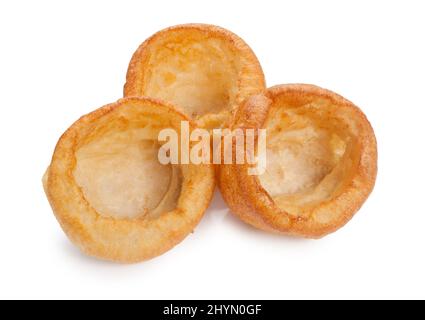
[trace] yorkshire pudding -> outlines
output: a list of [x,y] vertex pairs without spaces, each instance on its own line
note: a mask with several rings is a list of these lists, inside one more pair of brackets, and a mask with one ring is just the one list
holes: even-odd
[[170,102],[177,106],[187,115],[197,121],[198,125],[209,129],[224,126],[237,107],[244,99],[265,89],[265,82],[262,69],[255,55],[248,45],[239,37],[227,30],[216,26],[203,24],[187,24],[168,28],[158,32],[141,44],[133,56],[129,65],[124,92],[124,96],[148,96]]
[[338,229],[348,222],[365,201],[373,189],[377,172],[377,147],[373,130],[366,117],[360,109],[344,98],[330,91],[311,85],[298,84],[272,87],[263,94],[251,97],[241,107],[233,120],[232,129],[265,128],[267,136],[266,151],[266,171],[258,176],[248,174],[249,164],[220,165],[218,183],[224,198],[233,212],[244,221],[260,229],[311,238],[319,238]]
[[[214,168],[208,164],[192,165],[162,165],[158,160],[158,132],[164,128],[174,128],[180,136],[180,122],[188,119],[170,106],[150,98],[124,98],[115,103],[103,107],[79,119],[64,133],[58,142],[49,168],[44,177],[43,181],[46,193],[58,221],[69,238],[88,255],[120,262],[135,262],[145,260],[159,255],[170,249],[186,237],[195,228],[209,204],[214,190]],[[193,123],[189,127],[193,131]]]

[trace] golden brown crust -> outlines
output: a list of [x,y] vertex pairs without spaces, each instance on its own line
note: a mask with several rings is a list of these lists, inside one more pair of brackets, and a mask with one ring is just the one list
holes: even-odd
[[[124,90],[124,96],[150,96],[169,101],[176,105],[189,116],[198,121],[198,126],[210,128],[222,126],[228,122],[232,114],[236,109],[246,98],[265,89],[265,81],[263,72],[259,62],[253,51],[241,38],[229,31],[217,26],[205,24],[185,24],[167,28],[158,32],[142,43],[133,55],[128,68]],[[180,94],[186,97],[184,102],[180,103],[179,92],[169,92],[175,90],[185,91],[180,87],[173,87],[163,83],[157,91],[153,92],[147,87],[152,85],[153,73],[160,73],[151,71],[158,69],[159,64],[164,65],[167,72],[166,76],[172,78],[181,77],[198,57],[200,64],[188,73],[192,77],[185,86],[195,86],[202,82],[196,79],[196,71],[202,77],[207,73],[216,75],[214,70],[200,70],[204,65],[208,66],[209,58],[217,64],[212,69],[222,68],[218,73],[224,73],[223,78],[206,81],[205,86],[213,87],[217,82],[224,81],[219,87],[224,87],[223,99],[229,99],[228,107],[223,105],[221,111],[213,110],[198,112],[201,107],[199,104],[194,103],[195,110],[187,111],[186,98],[190,96],[194,96],[199,93],[204,98],[204,104],[209,99],[217,98],[214,94],[208,98],[204,91],[209,88],[200,88],[187,94]],[[179,55],[178,66],[176,72],[168,72],[172,65],[172,59]],[[201,52],[201,56],[194,58],[194,52]],[[165,47],[168,52],[163,53]],[[212,41],[217,41],[210,46]],[[210,90],[222,90],[216,88]],[[210,104],[215,105],[214,100]]]
[[281,85],[270,88],[264,94],[248,99],[235,116],[232,128],[264,128],[268,112],[273,108],[278,109],[287,106],[307,106],[303,112],[314,112],[322,127],[332,127],[330,123],[336,123],[339,129],[351,137],[347,143],[346,153],[351,152],[349,160],[340,160],[350,162],[348,166],[342,163],[338,170],[346,170],[340,177],[338,188],[332,189],[332,195],[309,206],[306,205],[297,210],[303,214],[294,214],[279,206],[276,201],[263,187],[258,176],[251,176],[247,174],[249,165],[221,165],[218,175],[218,184],[225,200],[234,213],[246,222],[260,229],[313,238],[319,238],[338,229],[348,222],[365,201],[372,190],[375,182],[377,170],[377,147],[373,130],[366,117],[360,109],[344,98],[330,91],[311,85],[296,84],[292,85]]
[[120,262],[137,262],[155,257],[167,251],[184,239],[195,228],[209,204],[214,190],[214,168],[210,165],[186,165],[183,169],[183,179],[180,195],[175,209],[150,219],[126,218],[118,219],[102,215],[93,208],[85,197],[73,174],[76,163],[76,151],[88,139],[95,140],[101,133],[101,124],[106,124],[114,129],[120,130],[120,126],[126,126],[129,122],[136,121],[142,117],[151,117],[163,122],[164,127],[180,126],[180,121],[188,119],[170,106],[154,99],[144,98],[124,98],[115,103],[103,107],[82,117],[71,126],[60,138],[55,149],[50,167],[43,178],[43,182],[47,196],[57,219],[68,237],[86,254],[100,258]]

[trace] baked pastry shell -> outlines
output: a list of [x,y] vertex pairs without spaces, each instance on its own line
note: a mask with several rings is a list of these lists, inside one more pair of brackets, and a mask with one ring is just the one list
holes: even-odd
[[303,215],[293,215],[277,204],[274,198],[265,189],[261,183],[259,176],[247,175],[250,164],[243,164],[221,165],[217,173],[218,185],[225,200],[235,215],[245,222],[257,228],[267,231],[311,238],[319,238],[337,230],[349,221],[366,200],[373,189],[377,173],[377,148],[375,136],[372,128],[366,117],[359,108],[349,101],[335,93],[316,86],[304,84],[277,85],[269,89],[262,94],[251,97],[241,106],[232,123],[232,128],[253,129],[263,128],[272,106],[280,103],[278,99],[283,99],[287,105],[302,106],[319,100],[324,102],[320,111],[321,123],[325,128],[330,121],[338,121],[341,128],[348,131],[355,128],[356,147],[354,152],[357,158],[353,165],[346,169],[349,173],[343,174],[338,188],[331,196],[304,209]]
[[[127,124],[142,117],[146,119],[153,118],[167,128],[179,127],[182,120],[189,121],[186,117],[171,106],[150,98],[124,98],[115,103],[107,105],[82,117],[71,126],[60,138],[55,149],[51,163],[43,179],[45,191],[54,213],[64,231],[72,242],[88,255],[103,259],[126,263],[138,262],[158,256],[175,246],[194,230],[211,201],[215,184],[213,166],[204,164],[198,165],[189,164],[182,167],[182,181],[180,194],[175,209],[151,218],[116,218],[99,214],[85,197],[81,187],[77,183],[73,173],[76,166],[76,152],[88,137],[93,141],[103,132],[98,127],[99,123],[107,124],[109,130],[122,130]],[[189,126],[193,130],[193,122]]]
[[[226,127],[231,117],[239,105],[248,97],[265,90],[265,79],[260,63],[252,50],[240,37],[229,31],[217,26],[205,24],[183,24],[164,29],[156,33],[141,44],[133,55],[128,68],[124,90],[124,96],[148,96],[161,99],[172,103],[197,122],[198,126],[208,128]],[[152,89],[155,77],[162,73],[159,89]],[[182,97],[191,97],[200,95],[198,103],[194,103],[192,98],[182,101]],[[191,68],[196,69],[187,72],[189,81],[181,75]],[[212,99],[211,104],[206,102]],[[173,81],[173,85],[168,84]]]

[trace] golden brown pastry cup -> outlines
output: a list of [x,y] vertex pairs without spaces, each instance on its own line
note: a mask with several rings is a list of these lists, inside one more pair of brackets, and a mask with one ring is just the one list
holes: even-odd
[[231,116],[244,99],[265,89],[264,75],[258,59],[248,45],[238,36],[227,30],[216,26],[204,24],[186,24],[168,28],[158,32],[141,44],[133,56],[129,65],[124,92],[124,96],[149,96],[170,102],[177,106],[186,114],[197,122],[199,126],[207,128],[215,128],[226,125]]
[[318,238],[337,230],[348,222],[363,204],[373,189],[377,172],[377,147],[374,132],[366,117],[359,108],[344,98],[330,91],[312,85],[295,84],[274,86],[262,94],[251,97],[241,106],[232,123],[232,128],[267,128],[267,164],[265,173],[258,176],[248,174],[249,164],[221,165],[218,174],[218,182],[222,195],[234,214],[247,223],[262,230],[312,238]]
[[61,226],[72,242],[88,255],[119,262],[137,262],[155,257],[167,251],[184,239],[195,228],[209,204],[214,190],[214,168],[210,165],[160,165],[157,156],[157,138],[159,130],[166,128],[174,128],[180,133],[180,123],[188,118],[170,106],[150,98],[124,98],[84,116],[74,123],[60,138],[55,149],[51,163],[43,179],[45,190],[54,213]]

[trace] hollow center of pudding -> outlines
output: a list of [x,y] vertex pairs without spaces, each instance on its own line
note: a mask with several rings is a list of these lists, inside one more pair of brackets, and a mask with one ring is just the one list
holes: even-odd
[[259,177],[260,182],[263,187],[274,200],[277,205],[290,213],[300,214],[302,207],[316,204],[331,197],[343,180],[344,174],[344,155],[347,150],[347,139],[332,123],[328,124],[324,122],[315,114],[309,115],[303,108],[293,109],[282,109],[274,110],[266,122],[267,134],[267,164],[265,173]]
[[102,215],[117,218],[138,218],[150,216],[171,210],[175,207],[178,195],[176,181],[178,174],[173,166],[160,164],[157,158],[159,145],[156,140],[144,139],[138,130],[128,130],[123,132],[114,132],[106,134],[80,147],[76,153],[76,165],[74,171],[74,176],[86,199],[97,212]]
[[148,57],[148,69],[145,75],[143,91],[145,95],[159,98],[172,103],[183,109],[187,115],[197,118],[209,113],[215,114],[225,110],[230,110],[237,93],[238,71],[234,55],[223,40],[210,38],[191,39],[191,36],[178,34],[172,38],[161,40],[152,45],[154,53]]

